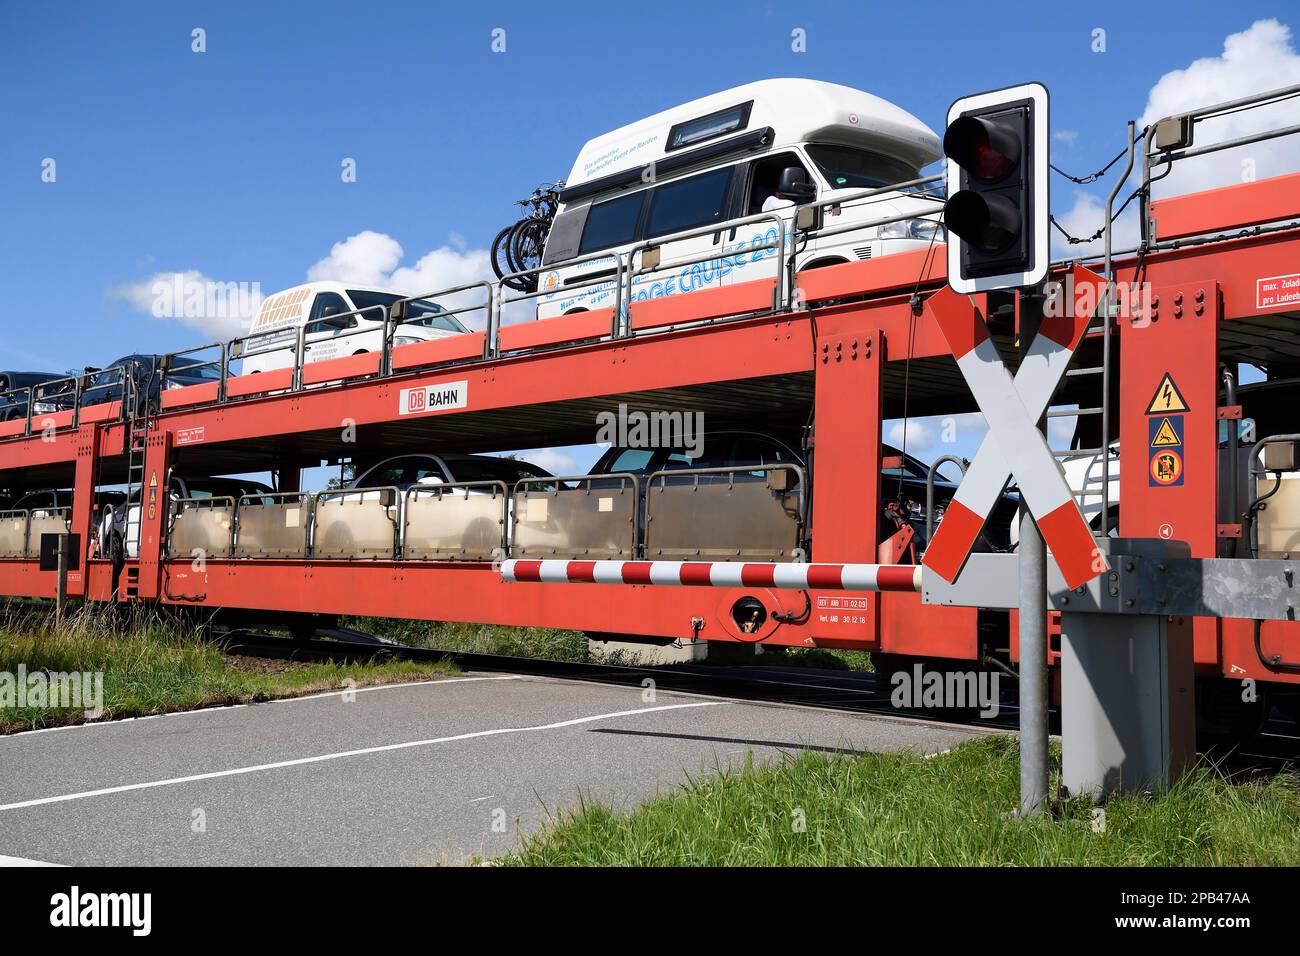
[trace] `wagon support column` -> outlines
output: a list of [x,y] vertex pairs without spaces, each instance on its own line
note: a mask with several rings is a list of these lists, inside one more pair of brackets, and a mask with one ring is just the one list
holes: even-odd
[[95,526],[95,491],[99,468],[99,459],[102,433],[99,425],[94,423],[79,427],[76,437],[76,453],[74,477],[74,492],[69,532],[78,543],[79,553],[75,556],[69,555],[69,560],[79,569],[67,575],[67,597],[83,597],[86,593],[88,570],[87,558],[98,530]]
[[156,600],[161,592],[162,556],[166,529],[170,512],[170,456],[172,444],[172,433],[168,431],[152,432],[147,437],[141,490],[139,544],[139,568],[138,597],[143,600]]

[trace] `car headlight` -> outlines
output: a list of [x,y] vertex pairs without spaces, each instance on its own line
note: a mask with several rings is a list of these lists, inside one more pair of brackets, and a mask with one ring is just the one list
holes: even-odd
[[58,411],[58,407],[54,403],[46,402],[34,402],[33,409],[34,414],[49,414]]
[[425,340],[418,337],[397,335],[393,339],[393,343],[394,347],[416,344]]
[[941,224],[929,219],[914,218],[884,224],[880,227],[879,236],[883,239],[909,239],[921,241],[945,241],[946,234]]

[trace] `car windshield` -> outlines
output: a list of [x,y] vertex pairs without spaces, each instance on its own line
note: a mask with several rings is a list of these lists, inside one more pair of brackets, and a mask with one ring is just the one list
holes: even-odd
[[[452,332],[465,332],[469,330],[453,317],[446,314],[442,306],[435,302],[425,299],[408,301],[408,321],[402,325],[412,325]],[[389,307],[403,297],[396,294],[371,291],[349,289],[348,293],[357,309],[365,309],[377,306]],[[377,318],[378,312],[368,313],[366,317]]]
[[182,357],[174,357],[168,375],[168,380],[188,384],[196,384],[221,380],[220,364],[208,364],[195,359],[190,359]]
[[229,479],[219,480],[201,480],[189,479],[185,482],[190,499],[204,499],[228,497],[237,499],[243,496],[256,496],[271,493],[271,489],[262,483],[253,481],[243,482]]
[[489,481],[503,481],[509,484],[524,478],[540,478],[551,477],[548,472],[529,463],[515,459],[491,457],[464,458],[447,460],[456,482]]
[[807,152],[823,175],[833,188],[876,188],[909,181],[919,178],[919,171],[905,163],[862,149],[836,145],[808,145]]

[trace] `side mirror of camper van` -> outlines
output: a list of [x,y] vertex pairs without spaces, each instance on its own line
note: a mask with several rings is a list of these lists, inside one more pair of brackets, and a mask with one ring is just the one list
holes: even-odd
[[794,200],[809,200],[815,198],[816,192],[814,184],[810,181],[806,172],[802,167],[784,167],[780,176],[778,189],[781,194]]

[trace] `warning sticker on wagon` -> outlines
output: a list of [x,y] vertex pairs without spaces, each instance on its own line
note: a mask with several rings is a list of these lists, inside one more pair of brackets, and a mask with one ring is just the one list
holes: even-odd
[[1256,308],[1261,310],[1300,305],[1300,273],[1257,279],[1257,299]]
[[401,389],[399,396],[399,415],[414,415],[438,412],[467,407],[468,382],[463,380],[413,388]]

